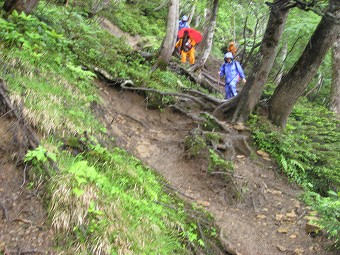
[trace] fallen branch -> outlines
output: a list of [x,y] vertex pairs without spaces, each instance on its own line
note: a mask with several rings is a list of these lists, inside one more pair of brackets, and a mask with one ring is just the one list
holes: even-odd
[[30,220],[25,219],[21,218],[15,218],[17,219],[13,219],[12,222],[16,221],[20,221],[27,224],[31,224],[34,223]]

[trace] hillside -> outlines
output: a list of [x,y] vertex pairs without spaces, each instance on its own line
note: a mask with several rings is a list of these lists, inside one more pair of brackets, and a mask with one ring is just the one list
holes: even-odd
[[[150,72],[153,62],[151,57],[159,47],[165,10],[157,17],[147,14],[154,6],[145,6],[145,16],[139,15],[137,9],[123,10],[130,5],[113,6],[111,11],[105,10],[90,20],[83,12],[85,3],[67,7],[41,0],[35,12],[29,16],[15,12],[0,23],[2,30],[0,117],[1,154],[0,171],[0,254],[251,254],[271,255],[276,254],[336,254],[335,250],[327,249],[335,242],[325,232],[309,220],[322,217],[301,200],[306,191],[300,183],[285,175],[280,162],[276,161],[274,144],[270,155],[260,151],[254,140],[254,132],[263,132],[251,122],[236,125],[225,120],[219,120],[209,113],[211,105],[223,103],[221,93],[212,93],[196,84],[175,56],[167,70]],[[207,75],[219,69],[220,59],[212,54],[202,74]],[[209,77],[216,91],[221,90],[213,77]],[[155,22],[146,29],[145,25],[151,21]],[[330,171],[327,180],[334,178]]]

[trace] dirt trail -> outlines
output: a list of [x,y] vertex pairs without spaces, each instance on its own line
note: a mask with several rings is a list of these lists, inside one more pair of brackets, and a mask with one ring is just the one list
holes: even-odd
[[[195,125],[191,120],[168,109],[161,113],[156,110],[148,110],[142,97],[129,92],[119,92],[100,83],[98,85],[104,100],[105,122],[110,133],[117,138],[117,144],[124,148],[154,169],[168,180],[171,186],[183,194],[183,198],[202,205],[214,215],[217,224],[221,229],[220,236],[225,247],[229,247],[231,254],[248,255],[304,254],[318,255],[335,254],[324,250],[322,246],[326,242],[322,236],[311,237],[305,231],[306,223],[304,216],[309,214],[310,210],[297,200],[301,190],[289,184],[285,178],[278,175],[274,165],[260,158],[254,161],[240,154],[234,163],[235,169],[236,183],[240,188],[238,193],[224,180],[223,176],[212,176],[207,173],[207,165],[203,159],[188,160],[183,157],[184,138]],[[123,31],[106,20],[106,29],[114,35],[119,31],[118,36],[122,37]],[[130,37],[125,33],[126,38]]]
[[107,125],[108,132],[117,138],[117,144],[137,157],[167,179],[172,187],[185,195],[184,198],[202,205],[214,215],[217,224],[221,229],[221,237],[224,244],[233,254],[252,255],[299,254],[314,254],[320,255],[333,253],[322,250],[322,236],[313,238],[307,235],[305,229],[306,220],[302,217],[310,211],[295,198],[301,191],[288,184],[286,180],[277,174],[274,166],[261,158],[253,161],[240,154],[235,162],[235,169],[236,181],[240,188],[240,198],[234,198],[238,193],[233,192],[233,187],[224,180],[222,176],[212,176],[207,173],[207,165],[201,159],[191,160],[185,159],[183,155],[183,144],[184,138],[195,125],[190,119],[182,115],[174,113],[171,109],[167,109],[163,112],[147,109],[143,97],[129,92],[120,92],[103,84],[98,83],[104,102],[105,121]]
[[38,197],[37,191],[27,189],[27,178],[24,177],[24,167],[15,167],[15,156],[18,152],[18,146],[20,146],[17,141],[16,136],[12,131],[16,129],[16,123],[3,117],[0,120],[0,213],[0,254],[12,255],[13,254],[56,254],[53,250],[53,236],[49,228],[45,222],[47,219],[46,211],[43,209],[42,202]]

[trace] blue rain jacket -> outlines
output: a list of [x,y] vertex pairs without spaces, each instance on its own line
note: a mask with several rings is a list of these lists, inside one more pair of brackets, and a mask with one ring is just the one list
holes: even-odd
[[229,63],[226,62],[221,66],[220,71],[220,75],[221,77],[225,76],[225,90],[226,92],[225,99],[230,99],[236,96],[237,95],[236,86],[239,76],[243,79],[245,79],[244,71],[238,61],[232,61]]
[[181,20],[180,19],[179,24],[178,30],[181,30],[183,28],[189,28],[189,25],[187,21],[183,21]]
[[220,75],[221,77],[225,76],[225,81],[226,85],[231,83],[235,83],[236,84],[238,80],[238,76],[242,77],[241,78],[241,79],[245,79],[245,75],[243,70],[241,66],[238,61],[231,61],[230,63],[226,63],[225,61],[224,65],[223,63],[220,69]]

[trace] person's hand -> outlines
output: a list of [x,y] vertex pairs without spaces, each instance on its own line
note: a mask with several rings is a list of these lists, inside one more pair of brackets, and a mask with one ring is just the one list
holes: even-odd
[[243,79],[243,83],[246,83],[246,79]]
[[221,71],[218,71],[219,76],[221,73]]

